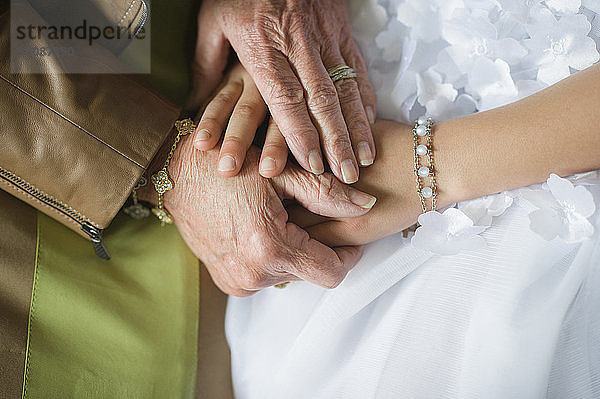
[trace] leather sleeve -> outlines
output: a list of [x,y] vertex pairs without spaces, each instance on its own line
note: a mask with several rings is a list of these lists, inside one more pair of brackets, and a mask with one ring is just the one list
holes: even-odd
[[[180,110],[149,88],[124,75],[73,75],[56,73],[56,66],[51,57],[40,57],[45,74],[11,74],[9,37],[10,33],[9,13],[5,12],[0,18],[0,188],[27,202],[86,237],[73,215],[77,215],[98,229],[105,229],[125,202],[132,189],[169,134]],[[40,202],[40,197],[48,199]]]

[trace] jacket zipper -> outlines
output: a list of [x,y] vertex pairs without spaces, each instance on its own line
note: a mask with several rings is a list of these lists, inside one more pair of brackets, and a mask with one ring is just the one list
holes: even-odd
[[98,228],[93,225],[82,215],[73,209],[64,205],[60,202],[42,192],[34,186],[25,181],[19,177],[8,171],[0,168],[0,176],[16,187],[30,195],[39,201],[57,210],[71,219],[80,226],[81,230],[89,236],[92,242],[96,255],[102,259],[106,260],[110,260],[110,255],[105,246],[102,239],[103,230]]

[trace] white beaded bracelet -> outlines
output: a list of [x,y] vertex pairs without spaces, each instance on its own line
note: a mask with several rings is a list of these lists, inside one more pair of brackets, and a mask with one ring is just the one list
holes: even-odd
[[[437,206],[437,187],[433,151],[433,131],[432,129],[434,122],[431,118],[427,118],[423,116],[416,121],[413,129],[414,151],[414,171],[416,178],[417,188],[417,192],[420,197],[423,213],[427,212],[426,200],[431,199],[431,210],[436,210]],[[425,178],[430,177],[429,181],[430,185],[425,185]],[[427,158],[427,164],[421,162]],[[420,142],[424,139],[424,143]]]

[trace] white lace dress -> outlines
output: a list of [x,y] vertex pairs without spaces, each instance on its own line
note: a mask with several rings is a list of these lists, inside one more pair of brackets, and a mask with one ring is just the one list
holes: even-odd
[[[294,283],[285,290],[269,289],[247,299],[230,298],[226,328],[231,347],[235,392],[239,399],[307,399],[326,398],[479,399],[600,398],[600,174],[593,172],[564,179],[552,174],[545,183],[462,203],[439,213],[429,213],[421,219],[423,225],[413,237],[393,236],[368,245],[363,258],[338,289],[328,291],[306,283]],[[357,0],[349,2],[356,36],[364,52],[378,96],[378,116],[408,122],[426,113],[439,121],[499,106],[533,93],[597,62],[600,39],[600,0]]]

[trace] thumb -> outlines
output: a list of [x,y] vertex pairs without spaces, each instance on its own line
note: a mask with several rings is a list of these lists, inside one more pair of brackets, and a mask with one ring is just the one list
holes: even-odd
[[193,111],[197,111],[215,90],[222,81],[224,72],[227,65],[230,47],[226,37],[223,33],[218,21],[214,14],[208,5],[203,5],[200,10],[198,16],[198,33],[194,59],[192,67],[192,89],[186,105],[186,110]]
[[330,173],[316,175],[305,171],[295,166],[290,166],[280,175],[272,179],[273,185],[281,199],[293,199],[306,209],[318,215],[329,217],[354,217],[366,214],[375,204],[376,198],[341,182]]

